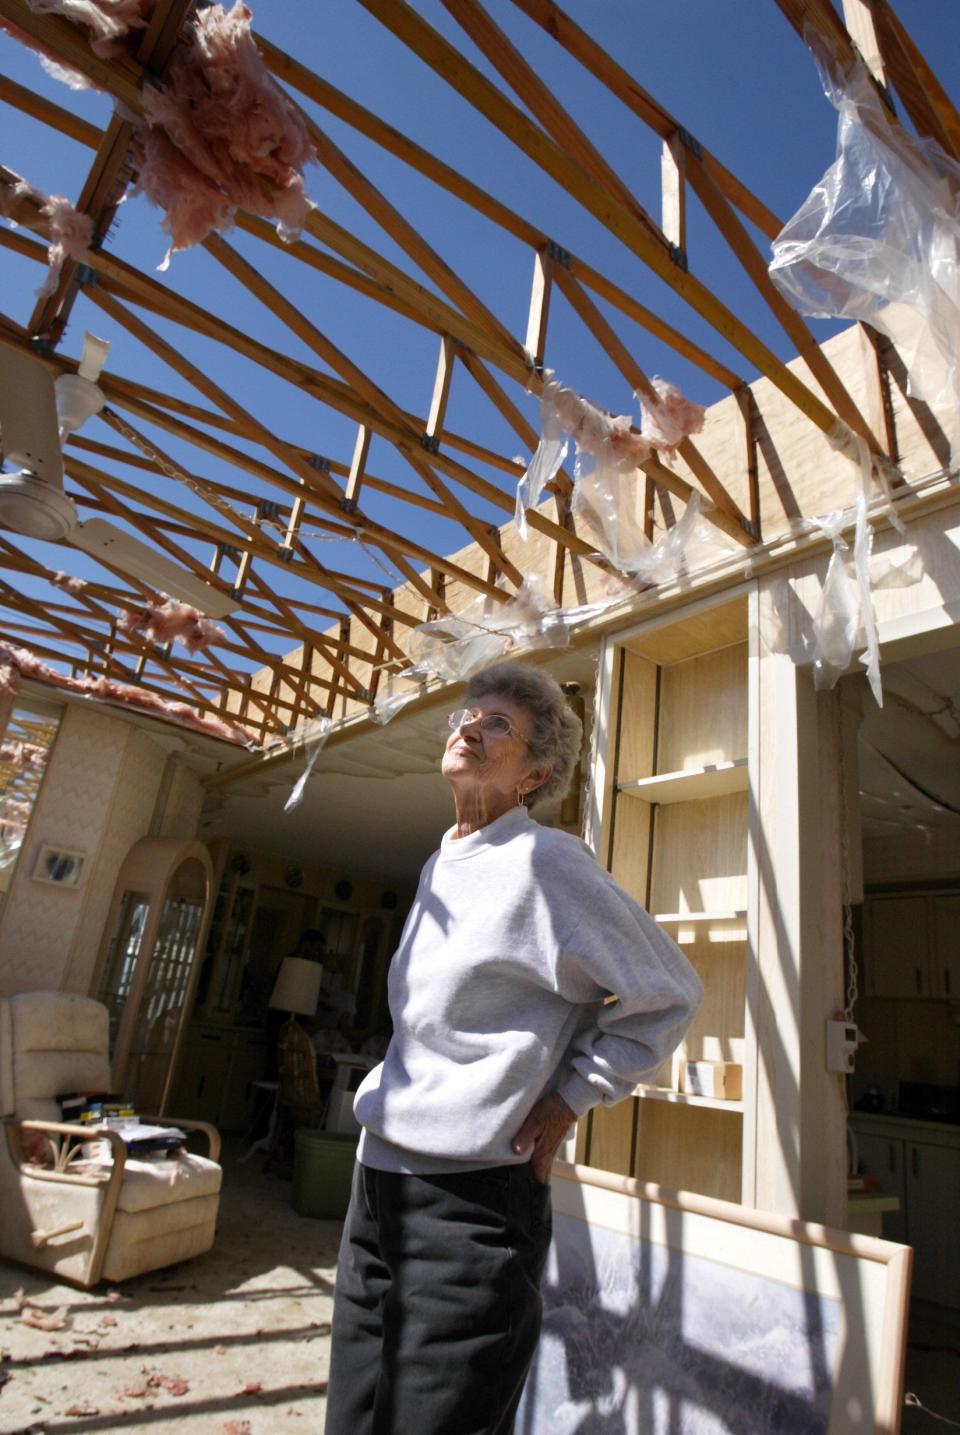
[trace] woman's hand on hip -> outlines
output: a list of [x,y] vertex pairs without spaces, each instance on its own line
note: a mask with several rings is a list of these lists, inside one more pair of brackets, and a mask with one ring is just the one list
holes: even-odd
[[576,1115],[558,1093],[551,1093],[538,1101],[530,1111],[512,1143],[513,1150],[518,1154],[523,1154],[532,1144],[533,1150],[531,1161],[534,1177],[543,1184],[548,1184],[554,1158],[571,1125],[576,1119]]

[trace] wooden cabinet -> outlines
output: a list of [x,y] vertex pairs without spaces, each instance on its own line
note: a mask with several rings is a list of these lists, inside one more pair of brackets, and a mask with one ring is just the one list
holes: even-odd
[[856,1129],[856,1138],[860,1169],[873,1175],[877,1192],[883,1195],[895,1196],[900,1202],[900,1209],[895,1212],[885,1212],[883,1216],[883,1238],[903,1243],[907,1242],[906,1225],[906,1197],[904,1144],[901,1139]]
[[932,995],[960,1001],[960,893],[945,893],[929,898],[931,937],[929,966]]
[[884,1215],[883,1237],[907,1243],[914,1248],[913,1297],[960,1310],[960,1128],[891,1117],[858,1115],[850,1121],[857,1143],[861,1170],[872,1174],[881,1193],[899,1196],[901,1211]]
[[904,999],[960,999],[960,892],[912,892],[908,893],[875,895],[867,898],[864,911],[864,990],[866,995]]
[[864,930],[865,995],[904,998],[926,998],[929,994],[928,910],[925,896],[911,895],[869,898],[866,904]]
[[171,1108],[173,1116],[210,1121],[223,1131],[244,1131],[249,1129],[252,1119],[253,1097],[252,1083],[263,1078],[266,1070],[268,1051],[267,1035],[262,1031],[202,1024],[189,1029]]
[[919,1298],[960,1308],[960,1146],[954,1149],[924,1141],[909,1141],[903,1144],[907,1195],[907,1221],[908,1239],[915,1249],[913,1293]]
[[594,1109],[579,1140],[578,1158],[595,1166],[669,1186],[736,1201],[741,1200],[743,1101],[688,1095],[679,1090],[679,1058],[744,1062],[747,877],[747,614],[745,600],[726,604],[694,625],[627,637],[613,647],[609,701],[616,718],[604,731],[606,746],[601,765],[607,775],[602,826],[598,846],[615,879],[657,918],[696,968],[706,990],[703,1004],[680,1052],[627,1102],[608,1110]]

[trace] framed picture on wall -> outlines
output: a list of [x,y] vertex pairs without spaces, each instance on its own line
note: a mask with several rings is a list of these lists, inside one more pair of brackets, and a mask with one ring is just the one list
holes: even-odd
[[33,879],[65,888],[77,888],[81,884],[87,854],[45,844],[39,849],[32,874]]

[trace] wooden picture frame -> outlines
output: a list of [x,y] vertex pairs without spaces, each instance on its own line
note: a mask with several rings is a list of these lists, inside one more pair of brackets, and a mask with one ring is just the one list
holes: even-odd
[[82,883],[86,861],[86,853],[61,848],[50,844],[45,844],[40,847],[35,860],[32,874],[33,880],[39,881],[67,889],[77,889]]
[[894,1435],[900,1430],[911,1248],[683,1192],[674,1192],[611,1173],[557,1162],[553,1173],[554,1235],[544,1279],[544,1328],[516,1421],[516,1435],[568,1435],[610,1428],[624,1435],[712,1435],[721,1430],[749,1430],[753,1435],[849,1435],[858,1431]]

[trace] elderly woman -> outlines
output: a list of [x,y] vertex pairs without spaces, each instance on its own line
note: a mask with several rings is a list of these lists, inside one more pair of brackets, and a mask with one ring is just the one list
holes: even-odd
[[636,902],[620,889],[579,839],[533,821],[529,808],[566,790],[581,750],[581,726],[554,681],[534,667],[499,663],[472,677],[463,708],[451,713],[442,770],[453,792],[456,821],[426,865],[389,974],[389,996],[394,1032],[384,1060],[361,1084],[353,1109],[363,1128],[337,1273],[325,1435],[508,1435],[540,1329],[539,1285],[550,1237],[549,1177],[554,1156],[573,1121],[597,1104],[613,1105],[660,1066],[682,1037],[701,998],[700,981],[678,949]]

